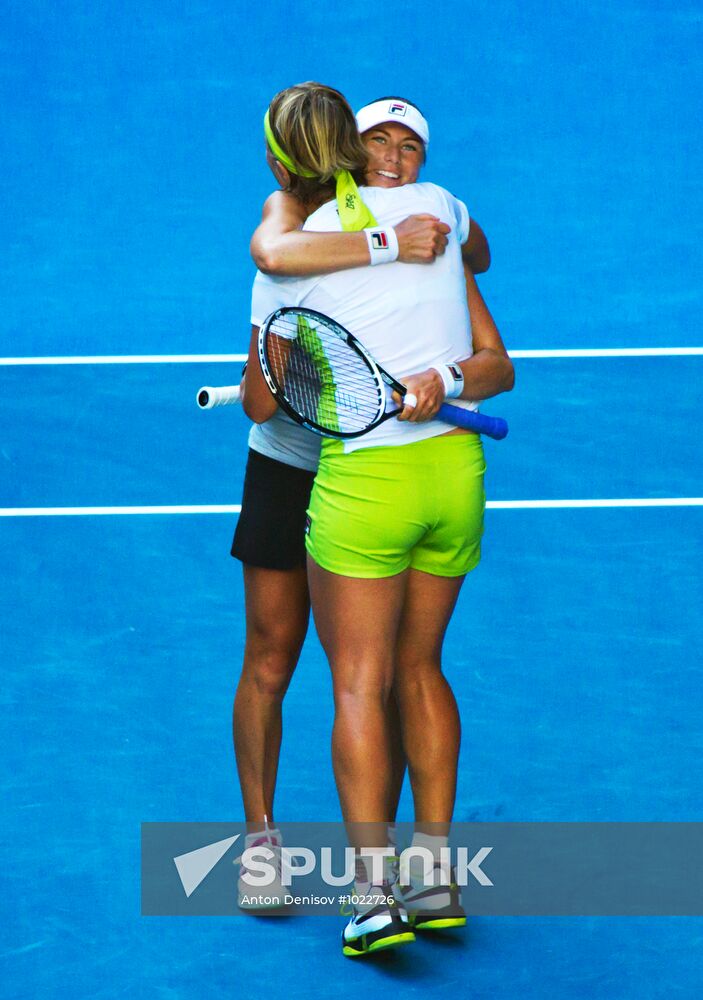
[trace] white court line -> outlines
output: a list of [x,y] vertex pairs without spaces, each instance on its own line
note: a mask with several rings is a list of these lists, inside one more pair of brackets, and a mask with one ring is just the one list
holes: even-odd
[[[0,358],[0,366],[66,365],[133,364],[245,362],[248,354],[175,354],[168,355],[57,356],[37,357],[8,357]],[[703,347],[650,347],[646,348],[601,348],[530,350],[512,350],[508,352],[511,358],[520,359],[565,358],[703,356]]]
[[122,355],[100,356],[64,356],[42,357],[8,357],[0,358],[0,365],[10,366],[17,365],[86,365],[111,364],[187,363],[216,362],[244,362],[247,358],[248,354],[213,354],[211,355]]
[[671,498],[586,499],[524,500],[487,501],[486,508],[499,509],[554,509],[569,508],[573,509],[584,508],[631,508],[703,506],[703,497],[681,498]]
[[206,514],[239,513],[242,505],[157,505],[155,506],[115,506],[71,507],[37,507],[15,508],[0,508],[0,517],[45,516],[109,515],[187,514]]
[[703,347],[671,347],[661,348],[651,347],[649,348],[614,348],[542,350],[512,350],[508,352],[511,358],[550,358],[643,357],[690,356],[703,356]]
[[[34,507],[0,508],[0,517],[104,515],[217,514],[232,514],[241,512],[241,505],[159,505],[155,506]],[[487,501],[487,509],[569,509],[592,508],[648,508],[703,506],[703,497],[683,498],[584,499],[522,500]]]

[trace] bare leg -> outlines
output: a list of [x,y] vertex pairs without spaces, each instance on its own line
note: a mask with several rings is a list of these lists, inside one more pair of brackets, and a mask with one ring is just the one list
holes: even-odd
[[309,617],[309,598],[305,568],[281,571],[245,566],[246,639],[243,667],[234,702],[233,721],[234,743],[246,819],[253,828],[263,825],[264,815],[273,823],[273,803],[282,734],[282,701],[297,663],[307,630]]
[[328,572],[308,558],[308,574],[317,630],[332,670],[335,704],[332,753],[336,780],[344,819],[349,824],[371,824],[366,832],[352,837],[357,846],[385,846],[392,783],[391,748],[387,707],[393,679],[395,641],[405,592],[406,574],[378,580],[349,578]]
[[397,696],[394,688],[387,702],[388,729],[389,733],[391,774],[387,814],[389,821],[394,822],[396,817],[407,765],[403,744],[402,728]]
[[[394,689],[398,698],[403,731],[403,739],[414,797],[416,823],[441,824],[449,824],[452,818],[456,789],[456,779],[460,739],[460,718],[453,693],[441,670],[441,656],[443,639],[464,578],[445,578],[410,569],[396,648],[396,669]],[[434,826],[429,832],[444,833]]]

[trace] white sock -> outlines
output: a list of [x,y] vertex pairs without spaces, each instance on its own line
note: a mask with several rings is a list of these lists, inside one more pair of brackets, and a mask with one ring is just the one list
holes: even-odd
[[[358,854],[357,858],[355,886],[368,885],[380,885],[384,882],[385,864],[385,859],[388,855],[389,847],[373,847],[364,849],[364,855]],[[375,866],[378,870],[375,876],[373,871],[374,865],[374,855],[380,859],[380,864],[378,860]]]
[[[448,837],[432,835],[417,832],[413,834],[412,847],[423,848],[431,852],[435,866],[443,862],[441,851],[448,849]],[[424,883],[424,861],[420,858],[413,858],[410,862],[410,870],[411,882]],[[442,870],[448,881],[450,875],[447,865],[447,871]],[[429,884],[434,884],[434,875],[432,880]]]
[[440,851],[444,848],[448,847],[448,836],[436,836],[417,832],[413,834],[412,846],[427,849],[431,852],[435,863],[439,863],[441,859]]

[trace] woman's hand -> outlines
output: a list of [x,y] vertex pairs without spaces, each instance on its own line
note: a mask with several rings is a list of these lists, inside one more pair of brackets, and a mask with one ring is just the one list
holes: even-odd
[[[408,396],[412,395],[416,400],[416,405],[405,405],[397,419],[415,422],[424,422],[433,418],[445,399],[445,388],[444,383],[437,369],[432,368],[421,373],[409,376],[400,380],[406,387]],[[392,398],[398,405],[403,405],[403,398],[395,391]]]
[[451,231],[450,227],[434,216],[427,214],[411,215],[398,225],[394,227],[399,245],[399,253],[398,260],[407,263],[432,263],[437,256],[444,254],[447,244],[447,236]]

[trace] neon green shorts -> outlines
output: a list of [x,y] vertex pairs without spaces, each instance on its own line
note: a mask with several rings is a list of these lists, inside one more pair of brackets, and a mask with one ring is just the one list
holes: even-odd
[[410,567],[438,576],[462,576],[478,565],[483,527],[485,462],[480,436],[473,434],[447,434],[404,445],[371,447],[344,454],[341,441],[325,440],[308,511],[307,551],[320,567],[340,575],[358,578],[383,578],[395,575]]

